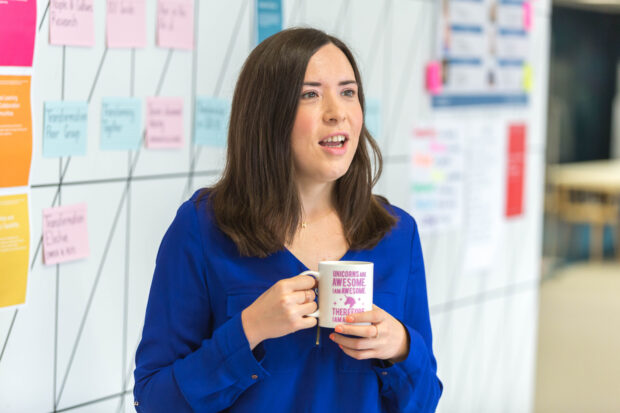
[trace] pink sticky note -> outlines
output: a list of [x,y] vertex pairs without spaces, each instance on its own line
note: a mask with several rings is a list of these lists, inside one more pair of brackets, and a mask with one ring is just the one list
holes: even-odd
[[523,4],[523,21],[524,29],[527,31],[531,30],[532,26],[532,5],[531,1],[524,1]]
[[146,23],[145,0],[107,0],[107,46],[113,48],[123,48],[146,47]]
[[89,254],[89,249],[87,225],[87,206],[84,202],[79,204],[71,205],[43,209],[43,255],[44,263],[48,265],[75,260],[87,257]]
[[0,2],[0,66],[32,66],[35,36],[36,30],[36,0],[6,0]]
[[85,46],[94,46],[94,23],[93,0],[51,0],[49,12],[50,43],[56,45]]
[[157,30],[157,42],[158,46],[168,48],[193,49],[194,21],[194,0],[159,0],[158,5]]
[[437,61],[432,61],[427,64],[426,69],[426,88],[431,94],[435,95],[440,93],[442,88],[441,75],[441,64]]
[[183,129],[183,99],[170,97],[149,97],[147,101],[146,126],[146,146],[149,148],[181,148],[184,142]]

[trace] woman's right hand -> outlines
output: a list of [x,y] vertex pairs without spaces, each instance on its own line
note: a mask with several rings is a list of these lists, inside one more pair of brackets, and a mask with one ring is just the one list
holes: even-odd
[[314,302],[315,296],[314,289],[317,283],[314,277],[307,275],[299,275],[294,277],[280,280],[255,300],[252,304],[242,311],[241,316],[243,328],[252,350],[263,340],[284,336],[299,330],[314,327],[318,320],[314,317],[304,317],[316,311],[318,305]]

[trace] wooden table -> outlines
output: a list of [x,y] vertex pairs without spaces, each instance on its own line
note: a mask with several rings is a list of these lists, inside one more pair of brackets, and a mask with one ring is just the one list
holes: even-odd
[[616,255],[620,260],[620,160],[601,160],[575,163],[551,165],[547,167],[545,210],[567,224],[581,223],[589,224],[591,228],[590,245],[590,258],[600,260],[603,256],[603,230],[606,225],[612,226],[615,235]]

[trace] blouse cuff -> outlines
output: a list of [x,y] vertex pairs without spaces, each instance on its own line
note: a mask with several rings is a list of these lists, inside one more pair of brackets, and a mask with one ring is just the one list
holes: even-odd
[[373,368],[377,374],[382,384],[382,392],[392,387],[391,384],[394,380],[409,380],[409,377],[416,377],[423,371],[428,362],[428,350],[422,336],[414,329],[403,323],[407,331],[409,339],[409,352],[405,360],[394,364],[386,360],[376,360],[373,364]]
[[190,403],[202,399],[206,389],[196,383],[204,383],[205,379],[211,382],[217,382],[222,389],[233,385],[244,390],[253,384],[270,375],[262,366],[265,353],[262,346],[258,346],[252,351],[243,329],[240,312],[215,330],[211,339],[204,340],[202,346],[196,351],[190,354],[185,358],[174,363],[174,376],[183,394]]

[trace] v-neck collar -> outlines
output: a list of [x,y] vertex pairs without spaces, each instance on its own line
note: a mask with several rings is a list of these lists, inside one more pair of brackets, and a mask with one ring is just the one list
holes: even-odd
[[[302,268],[302,272],[304,271],[311,270],[296,256],[285,246],[284,247],[284,253],[290,257],[298,266]],[[343,256],[336,261],[345,261],[350,255],[354,253],[354,251],[350,249],[347,249],[347,250]]]

